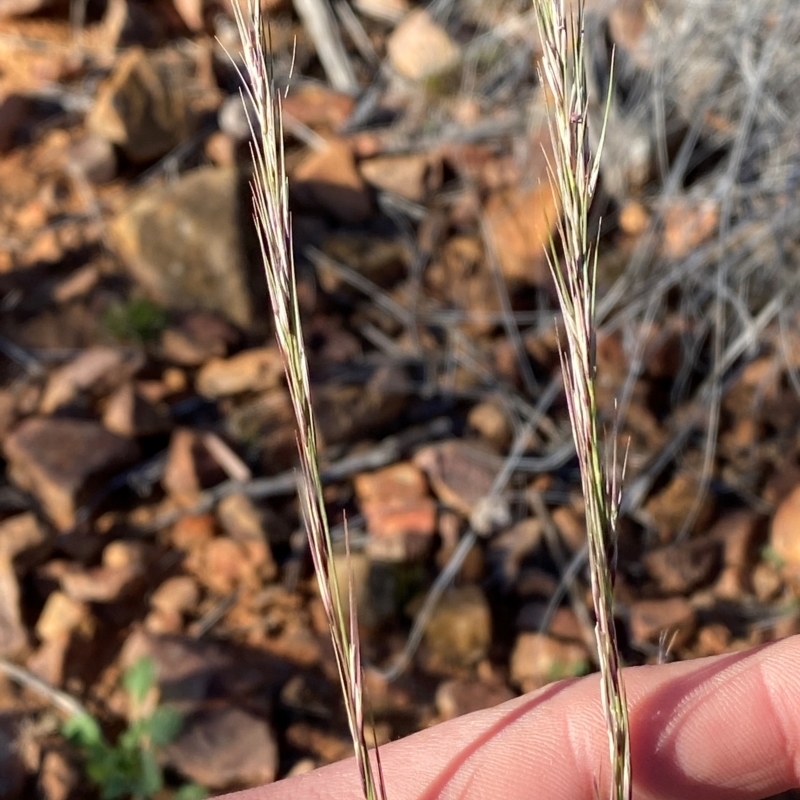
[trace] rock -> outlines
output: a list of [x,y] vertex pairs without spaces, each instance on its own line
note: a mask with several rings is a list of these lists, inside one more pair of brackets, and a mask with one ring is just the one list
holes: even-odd
[[361,340],[350,331],[345,329],[340,322],[325,316],[317,316],[315,320],[310,320],[308,325],[304,326],[307,339],[314,342],[313,354],[310,354],[310,368],[313,373],[317,369],[337,369],[332,365],[347,364],[358,360],[364,355]]
[[82,627],[86,627],[90,620],[90,609],[86,604],[60,591],[54,591],[48,597],[36,624],[35,631],[39,639],[45,642],[60,638],[69,638],[74,631]]
[[402,76],[411,80],[420,81],[432,78],[455,69],[458,65],[461,57],[460,48],[443,28],[436,23],[426,9],[421,8],[413,11],[406,16],[389,36],[386,42],[387,54],[392,67]]
[[619,225],[622,232],[630,236],[636,237],[642,235],[649,226],[651,221],[651,215],[645,206],[640,202],[636,200],[628,200],[621,208],[619,214]]
[[644,554],[642,561],[651,578],[658,583],[660,591],[665,594],[687,594],[713,579],[718,572],[721,561],[722,549],[719,542],[709,537],[703,537],[696,540],[685,541],[652,550]]
[[6,555],[0,555],[0,658],[12,658],[18,655],[28,645],[28,637],[22,621],[20,599],[20,590],[16,574],[10,558]]
[[476,431],[494,447],[503,450],[508,448],[512,439],[512,429],[508,413],[498,401],[488,400],[477,404],[470,409],[467,420],[470,427]]
[[136,391],[147,401],[154,404],[159,404],[170,398],[175,399],[179,395],[185,395],[189,387],[189,383],[185,371],[176,367],[166,367],[159,378],[136,380]]
[[[106,41],[113,48],[120,50],[138,45],[149,48],[156,48],[164,39],[166,34],[160,7],[153,7],[137,0],[109,0],[102,22]],[[151,92],[153,87],[144,87],[146,91]]]
[[615,45],[631,53],[635,53],[642,43],[643,35],[648,26],[648,20],[654,19],[649,15],[650,8],[645,0],[627,0],[623,2],[606,3],[602,0],[597,11],[608,13],[609,36]]
[[489,495],[500,466],[499,457],[473,443],[460,439],[453,439],[422,448],[414,456],[413,463],[425,472],[436,495],[441,502],[469,518],[473,517],[480,508],[481,501]]
[[228,349],[238,341],[240,335],[230,323],[218,316],[207,312],[197,311],[185,315],[179,325],[167,327],[162,334],[160,345],[164,356],[168,360],[182,366],[200,366],[211,358],[222,358],[227,355]]
[[314,725],[306,722],[297,722],[288,726],[285,732],[285,739],[289,747],[300,752],[310,753],[318,764],[331,764],[351,756],[354,751],[349,736],[330,729],[319,724]]
[[67,657],[72,641],[70,637],[62,636],[43,641],[27,659],[25,663],[28,670],[42,680],[54,686],[62,686],[64,682],[66,673]]
[[[237,591],[246,589],[253,590],[261,586],[258,559],[252,558],[252,548],[226,537],[216,537],[200,548],[193,550],[185,560],[185,568],[197,577],[200,582],[213,593],[227,597]],[[261,551],[263,564],[263,548]]]
[[42,759],[38,780],[38,786],[39,796],[44,800],[69,800],[80,782],[81,778],[79,771],[61,751],[52,749],[46,751]]
[[65,168],[73,171],[91,183],[98,185],[107,183],[113,180],[117,173],[117,157],[113,144],[105,138],[95,134],[87,134],[71,143],[66,151],[65,160]]
[[122,667],[130,666],[143,657],[153,658],[156,668],[156,674],[162,702],[173,704],[185,713],[197,710],[212,690],[212,684],[219,681],[221,674],[234,668],[234,659],[219,645],[213,642],[194,639],[183,636],[155,636],[136,629],[127,639],[120,652],[120,663]]
[[550,611],[549,603],[535,601],[524,604],[521,608],[516,621],[516,627],[521,631],[539,632],[544,633],[561,641],[572,641],[585,645],[586,639],[584,631],[574,612],[571,608],[562,606],[556,609],[550,618],[547,630],[541,630],[547,616]]
[[[381,288],[389,289],[407,276],[411,261],[410,254],[406,245],[395,236],[388,237],[364,231],[337,230],[324,238],[321,248],[325,255],[337,262],[345,265]],[[356,297],[359,293],[344,280],[339,270],[328,268],[323,262],[316,266],[319,283],[327,292]]]
[[489,605],[482,591],[476,586],[465,586],[451,589],[445,593],[429,619],[425,631],[425,644],[431,668],[472,668],[486,657],[491,641],[492,625]]
[[198,604],[200,597],[200,590],[196,580],[186,574],[166,579],[155,591],[150,598],[150,604],[152,608],[161,610],[170,613],[184,614],[194,609]]
[[357,224],[365,222],[372,214],[372,203],[370,193],[357,168],[350,145],[342,139],[330,139],[322,149],[311,151],[290,174],[293,199],[306,209],[324,212],[343,224]]
[[269,536],[265,526],[265,519],[269,519],[266,513],[262,514],[251,498],[243,494],[231,494],[221,500],[217,508],[217,514],[222,528],[234,541],[244,546],[249,562],[257,568],[263,581],[272,581],[277,575],[277,567],[272,555]]
[[[11,93],[0,99],[0,153],[6,153],[15,147],[19,142],[26,123],[29,119],[31,111],[31,101],[22,94]],[[0,17],[5,16],[2,12],[3,7],[14,2],[24,3],[26,0],[0,0]],[[36,4],[40,0],[32,0]]]
[[86,569],[70,562],[62,562],[55,571],[65,594],[77,601],[103,603],[112,603],[124,599],[138,586],[146,573],[147,565],[147,552],[144,541],[114,541],[104,548],[101,566]]
[[190,552],[195,549],[201,547],[216,535],[216,517],[210,513],[204,514],[188,514],[180,518],[173,526],[170,537],[170,544],[181,551]]
[[[262,455],[261,466],[265,474],[273,474],[297,465],[297,453],[294,412],[287,391],[283,386],[274,390],[235,404],[225,420],[226,432],[233,440],[256,445],[261,449]],[[314,403],[315,411],[318,405]]]
[[216,399],[246,392],[259,392],[275,388],[281,383],[284,375],[284,364],[277,346],[248,349],[226,359],[216,358],[209,361],[199,370],[195,382],[198,393],[212,399]]
[[16,568],[23,572],[45,560],[51,551],[54,543],[54,536],[40,522],[33,512],[26,512],[6,519],[0,522],[0,555],[12,559]]
[[355,105],[355,101],[353,97],[333,90],[329,87],[319,83],[306,83],[292,89],[282,103],[282,108],[285,119],[293,119],[315,130],[334,132],[347,121]]
[[102,425],[93,421],[63,418],[29,418],[16,427],[7,438],[4,447],[11,479],[22,488],[32,492],[39,499],[48,515],[58,529],[64,531],[74,527],[76,512],[82,502],[103,482],[108,480],[114,472],[134,462],[139,454],[138,447],[132,442],[107,431]]
[[768,535],[766,518],[758,513],[748,510],[729,512],[714,524],[708,535],[718,541],[722,547],[722,573],[713,590],[717,597],[740,600],[743,595],[752,591],[754,568],[760,559],[760,552]]
[[16,422],[18,417],[16,392],[14,392],[9,389],[0,389],[0,439],[3,439]]
[[242,193],[244,188],[235,168],[200,167],[163,186],[147,186],[110,225],[113,242],[133,276],[160,302],[171,308],[218,312],[237,325],[248,327],[263,314],[265,292],[263,275],[251,268],[247,242],[251,230],[249,205]]
[[720,215],[720,201],[707,196],[701,202],[681,201],[673,201],[662,211],[664,228],[663,233],[662,253],[667,258],[678,260],[683,259],[715,235],[719,225]]
[[785,564],[786,568],[795,572],[800,570],[800,485],[798,485],[779,505],[772,519],[769,544],[777,557]]
[[395,420],[406,404],[406,376],[402,369],[392,366],[383,366],[375,369],[362,384],[338,385],[331,383],[312,388],[312,403],[316,413],[320,436],[326,446],[364,437]]
[[171,426],[171,419],[167,405],[150,402],[138,392],[133,383],[130,382],[119,388],[109,399],[103,413],[103,423],[108,430],[127,438],[150,436],[168,431]]
[[240,148],[236,141],[229,135],[220,131],[214,131],[208,137],[205,142],[203,150],[207,160],[212,164],[218,167],[230,168],[236,166],[238,154]]
[[490,573],[494,580],[499,580],[504,587],[509,590],[515,587],[524,560],[538,548],[542,538],[542,526],[537,518],[528,518],[493,536],[489,543],[487,551],[487,559],[490,565]]
[[96,287],[100,280],[100,272],[95,264],[88,264],[83,267],[74,270],[55,285],[52,294],[53,301],[57,304],[62,305],[86,296]]
[[201,491],[224,480],[225,474],[203,443],[202,434],[180,427],[173,432],[168,449],[167,460],[161,482],[165,490],[181,505],[192,506],[196,501]]
[[583,548],[586,543],[586,529],[584,516],[571,506],[561,506],[553,510],[552,515],[553,521],[557,527],[563,540],[573,553],[577,553]]
[[497,682],[489,683],[477,678],[463,678],[443,682],[438,688],[435,697],[436,708],[443,722],[472,712],[494,707],[513,698],[515,694],[504,684]]
[[173,0],[173,5],[188,29],[194,33],[202,32],[205,26],[204,15],[205,6],[202,0]]
[[176,612],[160,608],[152,608],[145,617],[142,623],[143,630],[149,634],[154,635],[176,635],[181,634],[184,630],[184,620],[182,615]]
[[752,571],[751,581],[754,594],[759,601],[763,603],[768,603],[772,601],[779,595],[783,585],[783,581],[778,571],[774,565],[770,563],[762,561],[756,565]]
[[589,671],[590,664],[586,648],[582,643],[562,641],[552,636],[533,632],[525,632],[518,635],[511,655],[509,668],[510,680],[524,692],[532,691],[555,681],[582,675]]
[[361,174],[367,182],[377,189],[392,193],[412,202],[421,203],[425,201],[428,191],[426,180],[429,169],[429,158],[426,154],[416,153],[411,155],[395,156],[380,156],[363,161],[359,165]]
[[354,483],[355,492],[366,521],[369,538],[367,544],[368,555],[373,559],[404,562],[423,557],[430,552],[436,527],[437,511],[435,502],[428,494],[427,481],[419,468],[409,462],[402,462],[377,471],[356,476]]
[[99,87],[94,105],[87,118],[87,126],[90,131],[119,146],[129,159],[137,163],[145,163],[162,157],[184,140],[191,130],[190,114],[185,89],[185,74],[172,60],[158,58],[139,47],[133,47],[124,52],[117,61],[112,74]]
[[698,494],[702,488],[699,483],[699,477],[684,471],[676,474],[665,488],[647,500],[645,510],[651,517],[658,532],[660,541],[667,543],[681,531],[690,514],[697,512],[690,533],[707,530],[714,508],[714,501],[709,492],[705,492],[698,510],[695,506]]
[[77,357],[51,374],[40,405],[41,413],[51,414],[62,407],[79,403],[84,405],[94,399],[108,394],[133,376],[142,366],[144,362],[143,354],[139,351],[128,351],[118,348],[95,346],[82,351]]
[[712,624],[703,627],[699,630],[697,638],[697,656],[700,657],[721,655],[721,654],[730,652],[730,646],[732,638],[730,629],[726,625],[720,624]]
[[679,648],[689,641],[697,629],[697,620],[695,611],[690,602],[682,597],[673,597],[662,600],[637,600],[631,605],[629,625],[633,642],[639,644],[647,643],[652,644],[658,643],[663,634],[666,638],[666,644],[674,648]]
[[544,179],[529,186],[517,186],[493,192],[487,200],[485,207],[485,218],[488,233],[504,277],[513,284],[544,286],[549,284],[550,278],[546,255],[550,235],[554,232],[561,212],[560,205],[556,203],[548,182]]
[[275,780],[278,767],[278,749],[270,724],[237,708],[221,707],[198,712],[186,719],[183,730],[177,739],[163,749],[164,756],[168,764],[189,779],[213,791],[267,784]]

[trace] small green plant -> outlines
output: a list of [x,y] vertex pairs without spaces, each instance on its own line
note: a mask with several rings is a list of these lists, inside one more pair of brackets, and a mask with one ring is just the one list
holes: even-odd
[[103,318],[103,325],[114,339],[124,343],[137,344],[142,344],[155,340],[165,328],[168,322],[168,316],[166,310],[149,299],[141,297],[113,304],[106,311]]
[[[181,714],[174,708],[164,705],[151,706],[156,679],[154,662],[149,658],[142,658],[127,669],[123,677],[123,685],[129,697],[131,708],[130,722],[113,745],[107,740],[96,718],[88,713],[77,714],[67,719],[62,728],[63,734],[77,746],[85,760],[86,776],[97,788],[102,800],[113,800],[117,798],[132,798],[146,800],[164,788],[163,772],[157,758],[158,749],[170,743],[179,733],[183,722]],[[173,797],[177,800],[200,800],[208,795],[203,788],[194,784],[186,784]]]

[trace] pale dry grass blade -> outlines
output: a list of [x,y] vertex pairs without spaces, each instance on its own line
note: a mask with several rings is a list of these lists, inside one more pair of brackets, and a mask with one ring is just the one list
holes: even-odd
[[321,598],[330,628],[334,653],[364,797],[368,800],[382,800],[386,796],[379,758],[373,768],[366,736],[365,697],[355,605],[350,581],[350,609],[345,611],[333,557],[333,539],[326,513],[318,454],[317,425],[311,402],[310,384],[295,276],[284,151],[281,103],[273,84],[267,28],[257,1],[250,4],[247,18],[236,3],[234,8],[244,56],[243,91],[246,109],[253,109],[249,119],[252,138],[251,151],[254,167],[252,189],[257,231],[270,294],[276,337],[284,362],[285,373],[295,417],[300,469],[298,488],[303,521],[305,525]]
[[596,365],[595,340],[597,322],[595,314],[597,246],[589,234],[589,214],[597,183],[605,129],[599,131],[594,156],[590,151],[589,105],[584,48],[583,3],[577,0],[573,17],[567,13],[563,0],[534,0],[542,44],[541,75],[550,98],[549,125],[553,154],[547,154],[550,183],[563,212],[556,227],[564,256],[560,257],[552,241],[548,257],[563,319],[566,342],[561,358],[569,412],[580,468],[584,499],[593,601],[596,620],[595,631],[601,675],[602,698],[607,724],[611,764],[611,797],[615,800],[631,799],[630,738],[626,699],[613,615],[613,594],[616,554],[615,530],[620,501],[614,445],[609,460],[603,455],[595,387]]

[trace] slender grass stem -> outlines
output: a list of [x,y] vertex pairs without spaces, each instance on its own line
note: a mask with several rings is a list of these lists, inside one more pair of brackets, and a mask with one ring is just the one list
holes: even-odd
[[612,445],[610,459],[605,459],[600,436],[596,390],[595,316],[597,244],[589,235],[589,213],[597,184],[605,124],[594,156],[590,152],[588,98],[584,44],[584,13],[582,0],[577,0],[573,16],[566,13],[564,0],[534,0],[542,45],[541,77],[551,99],[548,117],[552,152],[547,155],[550,184],[562,212],[556,229],[563,253],[557,252],[555,239],[551,240],[548,258],[563,318],[566,342],[560,355],[585,504],[592,591],[596,622],[595,631],[601,674],[602,699],[607,725],[611,765],[611,797],[615,800],[630,800],[632,795],[629,727],[626,699],[613,617],[613,594],[616,558],[616,525],[621,494],[617,482],[616,445]]
[[283,140],[281,101],[274,87],[267,27],[261,15],[260,1],[253,0],[246,15],[233,3],[244,55],[243,93],[252,135],[251,151],[254,168],[252,187],[255,220],[270,295],[277,342],[283,358],[286,378],[295,417],[300,468],[299,497],[320,594],[331,632],[334,653],[363,792],[365,800],[383,800],[386,796],[379,755],[373,767],[366,738],[365,695],[353,584],[348,579],[349,611],[344,610],[333,558],[333,542],[326,511],[318,455],[317,426],[313,409],[294,265]]

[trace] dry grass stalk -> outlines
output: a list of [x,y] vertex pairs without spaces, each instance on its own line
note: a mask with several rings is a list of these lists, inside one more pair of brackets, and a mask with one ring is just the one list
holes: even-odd
[[602,700],[607,723],[612,771],[610,796],[616,800],[631,799],[630,741],[627,706],[613,617],[613,592],[615,565],[615,530],[620,498],[616,477],[615,451],[610,465],[604,460],[600,437],[596,392],[595,313],[597,247],[589,235],[589,213],[598,178],[603,135],[593,157],[590,151],[588,103],[583,40],[583,1],[577,0],[574,16],[567,15],[564,0],[534,0],[542,44],[541,77],[553,101],[548,117],[553,153],[548,159],[549,180],[563,211],[557,227],[564,256],[560,258],[552,241],[548,257],[562,313],[567,342],[561,358],[571,422],[579,461],[585,505],[592,589],[596,621],[595,629],[601,673]]
[[320,593],[331,632],[334,652],[364,796],[368,800],[386,797],[379,756],[373,768],[366,737],[365,698],[353,587],[350,582],[349,612],[343,608],[333,557],[333,542],[325,508],[318,457],[317,428],[311,401],[310,388],[295,276],[284,152],[281,104],[273,83],[267,29],[257,0],[250,3],[247,16],[233,4],[244,55],[243,91],[253,111],[249,118],[252,137],[251,151],[255,169],[252,187],[256,223],[271,300],[277,340],[284,362],[285,372],[296,421],[300,466],[299,497]]

